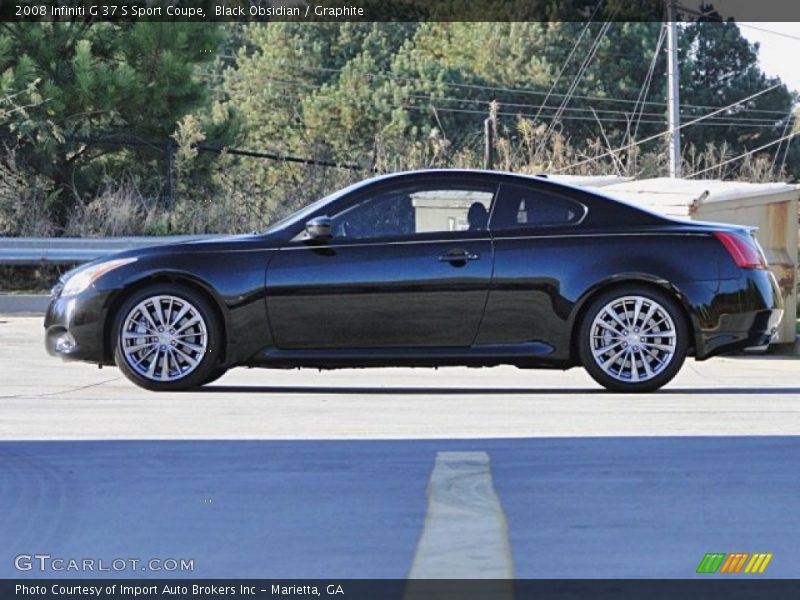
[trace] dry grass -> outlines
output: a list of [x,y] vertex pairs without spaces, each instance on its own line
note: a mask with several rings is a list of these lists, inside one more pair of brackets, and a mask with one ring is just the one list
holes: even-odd
[[169,216],[159,205],[159,199],[149,198],[142,194],[131,178],[125,177],[121,180],[110,184],[95,198],[87,204],[76,203],[76,208],[72,211],[62,235],[78,237],[108,237],[128,235],[150,235],[162,229]]
[[48,215],[48,205],[55,193],[52,186],[45,178],[30,174],[17,163],[16,155],[13,148],[0,147],[0,236],[49,236],[55,234],[55,229]]
[[0,265],[0,293],[46,293],[55,283],[60,275],[73,267],[71,266],[38,265],[34,266],[18,266]]

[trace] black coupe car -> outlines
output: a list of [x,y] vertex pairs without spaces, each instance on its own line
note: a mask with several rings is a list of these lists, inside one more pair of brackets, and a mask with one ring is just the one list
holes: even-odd
[[781,296],[751,230],[736,226],[672,220],[610,198],[534,176],[466,170],[433,170],[385,175],[350,186],[312,204],[261,233],[127,251],[88,263],[66,274],[55,287],[45,321],[47,350],[63,358],[117,365],[132,382],[151,390],[183,390],[209,383],[234,366],[337,368],[403,366],[488,366],[509,364],[524,368],[584,366],[595,380],[613,391],[652,392],[672,380],[689,354],[699,360],[769,342],[783,314]]

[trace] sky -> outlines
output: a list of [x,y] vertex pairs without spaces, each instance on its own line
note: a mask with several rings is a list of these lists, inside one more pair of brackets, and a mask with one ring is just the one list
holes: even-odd
[[760,43],[759,58],[762,70],[769,75],[775,75],[780,77],[790,90],[800,92],[800,36],[800,22],[739,22],[740,31],[750,42],[756,42]]

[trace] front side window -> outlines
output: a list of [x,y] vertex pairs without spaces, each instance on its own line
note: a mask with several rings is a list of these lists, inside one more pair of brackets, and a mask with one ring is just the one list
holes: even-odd
[[483,231],[487,229],[490,210],[495,189],[492,185],[463,187],[445,184],[441,185],[412,185],[400,188],[396,187],[377,191],[332,217],[332,231],[334,239],[362,240],[412,236],[429,233],[467,231]]
[[585,214],[585,207],[576,201],[533,187],[503,184],[492,219],[491,228],[495,231],[561,226],[576,224],[582,220]]

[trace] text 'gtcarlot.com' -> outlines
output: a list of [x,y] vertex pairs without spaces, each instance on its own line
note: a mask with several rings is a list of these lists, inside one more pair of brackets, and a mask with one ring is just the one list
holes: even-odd
[[140,572],[144,571],[169,572],[194,572],[194,559],[156,558],[145,559],[133,558],[116,558],[112,559],[92,558],[71,558],[53,557],[48,554],[20,554],[15,557],[14,566],[19,571],[62,572]]

